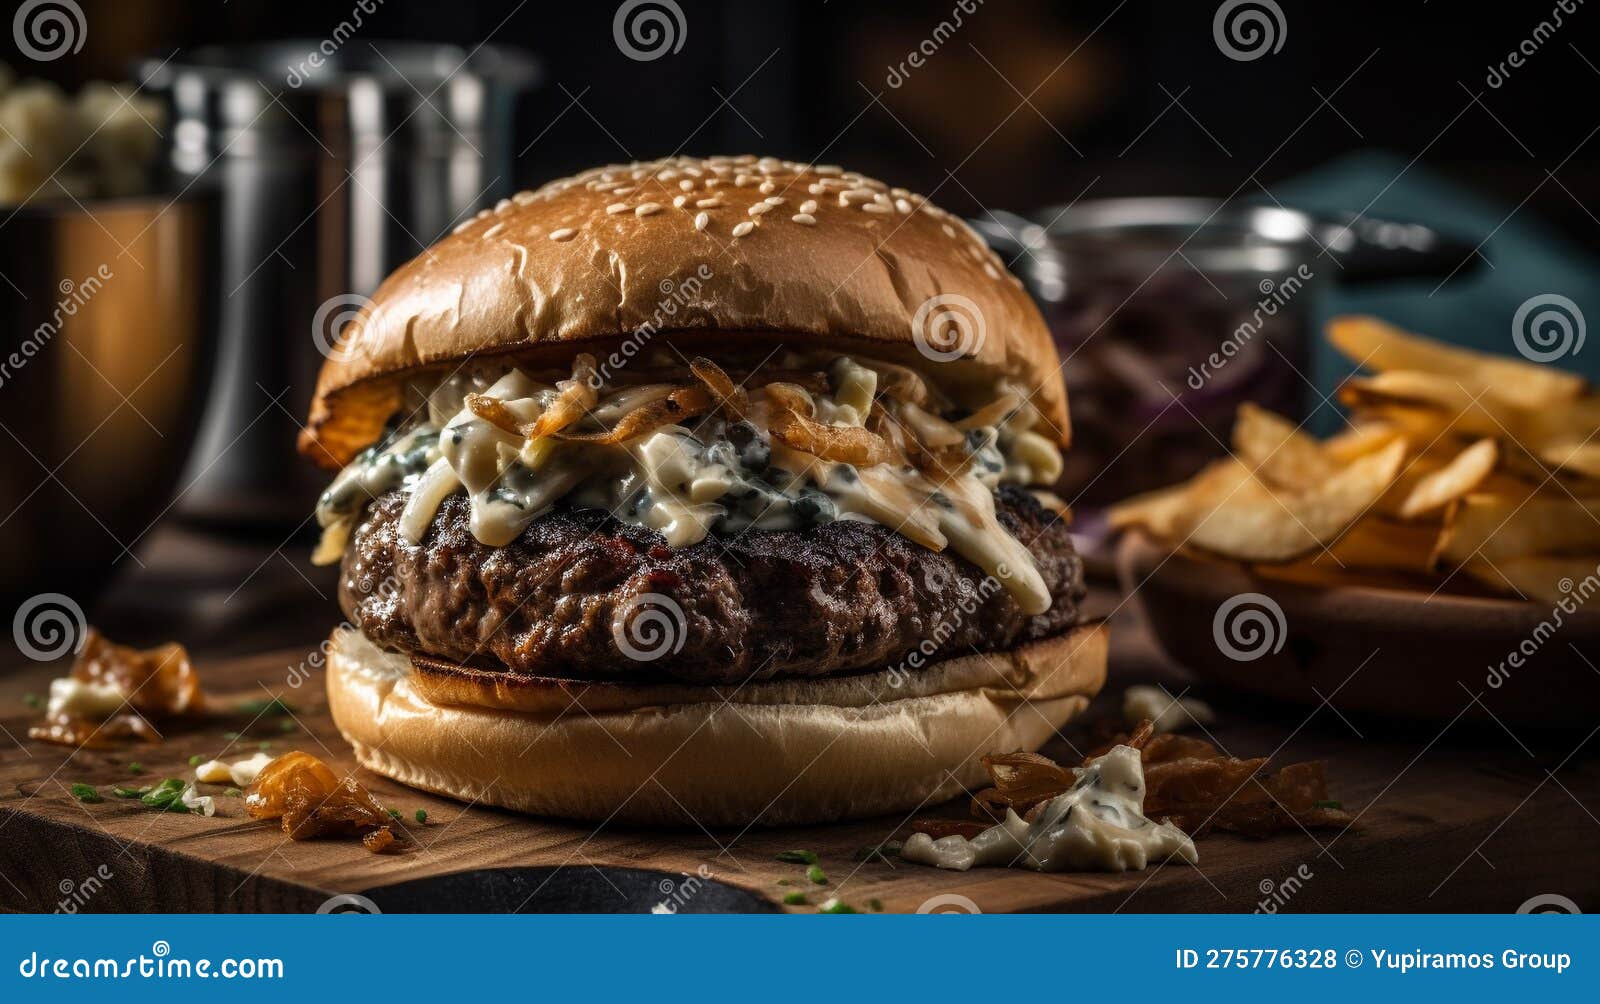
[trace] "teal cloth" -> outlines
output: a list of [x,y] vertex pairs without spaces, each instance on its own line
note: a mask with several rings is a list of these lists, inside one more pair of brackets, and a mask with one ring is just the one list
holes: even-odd
[[[1512,320],[1519,306],[1530,297],[1552,293],[1572,299],[1585,319],[1585,329],[1600,322],[1600,261],[1544,225],[1526,205],[1512,215],[1512,206],[1486,199],[1442,178],[1417,163],[1406,169],[1407,160],[1382,151],[1352,154],[1273,188],[1273,195],[1286,205],[1317,213],[1353,213],[1372,203],[1365,216],[1421,223],[1474,243],[1487,239],[1480,252],[1493,267],[1480,261],[1470,275],[1464,270],[1435,293],[1439,279],[1391,281],[1347,286],[1328,284],[1314,310],[1317,333],[1332,316],[1349,313],[1373,314],[1420,334],[1495,353],[1515,355]],[[1353,368],[1318,336],[1313,352],[1313,382],[1327,396]],[[1586,332],[1582,347],[1551,364],[1579,372],[1600,383],[1600,334]],[[1318,410],[1312,427],[1324,433],[1336,426],[1338,419],[1326,406]],[[1584,209],[1573,202],[1571,212],[1583,215]]]

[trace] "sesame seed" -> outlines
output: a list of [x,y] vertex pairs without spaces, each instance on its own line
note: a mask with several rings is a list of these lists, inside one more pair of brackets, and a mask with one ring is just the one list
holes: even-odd
[[813,168],[813,173],[820,175],[838,175],[842,173],[842,168],[836,165],[818,165]]
[[791,221],[808,226],[813,226],[817,223],[814,216],[808,213],[798,213],[791,217]]
[[891,214],[893,209],[878,202],[862,203],[859,208],[864,211],[879,214]]
[[786,201],[784,198],[776,196],[772,196],[765,199],[764,201],[767,205],[774,206],[782,205]]
[[607,215],[616,215],[622,213],[628,212],[630,207],[627,203],[619,202],[610,204],[606,208]]
[[753,221],[746,221],[740,223],[733,227],[732,234],[735,238],[744,236],[748,234],[754,229],[755,225]]
[[840,193],[840,204],[848,206],[852,200],[873,200],[877,199],[877,193],[870,189],[862,188],[851,188]]
[[736,174],[735,183],[736,187],[744,187],[747,183],[751,183],[756,181],[755,177],[744,173]]
[[510,208],[513,204],[510,199],[502,198],[496,204],[493,211],[497,214],[501,213]]
[[694,180],[686,178],[679,181],[679,187],[681,191],[688,192],[693,190],[695,186]]
[[994,279],[998,279],[1002,276],[999,271],[993,264],[985,263],[984,268],[985,274]]
[[776,184],[769,180],[763,182],[758,189],[762,194],[770,194],[776,190]]
[[687,201],[687,197],[683,195],[678,195],[673,200],[673,206],[676,208],[683,208],[683,207]]
[[911,214],[913,207],[909,201],[902,197],[895,200],[895,206],[901,214]]
[[494,238],[504,231],[506,225],[503,221],[491,227],[483,233],[482,238],[486,240]]
[[635,212],[636,216],[643,217],[651,215],[660,212],[663,208],[660,204],[652,202],[648,202],[636,207]]
[[697,208],[710,208],[723,206],[727,204],[719,197],[714,197],[697,200],[695,204]]
[[946,223],[947,224],[942,224],[941,229],[946,236],[953,238],[957,236],[955,229],[950,224]]
[[535,200],[533,191],[523,190],[512,196],[512,201],[518,205],[526,205]]
[[820,195],[827,191],[826,187],[819,183],[813,183],[808,186],[807,191],[813,195]]
[[625,195],[633,193],[636,189],[636,186],[624,185],[613,190],[613,194],[620,195]]
[[702,211],[694,217],[694,227],[697,231],[701,231],[705,229],[709,223],[710,218],[708,213]]
[[468,219],[456,225],[451,232],[454,234],[458,234],[472,226],[476,222],[475,219]]
[[800,205],[799,212],[803,214],[814,214],[818,207],[818,203],[814,200],[807,200]]
[[490,209],[482,209],[475,214],[474,219],[482,219],[490,215]]
[[549,238],[555,241],[562,242],[572,239],[576,234],[576,230],[572,228],[560,228],[550,233]]
[[752,217],[761,215],[771,210],[772,206],[764,202],[751,205],[746,212]]

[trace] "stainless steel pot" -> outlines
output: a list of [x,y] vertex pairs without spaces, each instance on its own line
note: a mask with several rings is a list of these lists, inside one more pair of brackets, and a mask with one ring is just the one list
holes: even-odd
[[175,199],[170,195],[0,209],[0,273],[6,281],[0,362],[0,523],[0,596],[61,590],[84,602],[135,549],[168,506],[178,474],[194,439],[217,327],[219,228],[215,194],[198,185]]
[[341,48],[310,40],[249,46],[200,48],[172,61],[149,61],[140,71],[146,87],[170,96],[174,113],[172,167],[183,176],[214,181],[223,193],[224,237],[220,281],[223,326],[218,365],[181,510],[187,516],[234,524],[293,526],[303,522],[322,479],[292,451],[298,422],[304,417],[317,370],[340,325],[389,272],[447,233],[456,221],[512,192],[512,111],[516,94],[535,83],[539,70],[527,56],[486,45],[474,50],[420,43],[350,43]]

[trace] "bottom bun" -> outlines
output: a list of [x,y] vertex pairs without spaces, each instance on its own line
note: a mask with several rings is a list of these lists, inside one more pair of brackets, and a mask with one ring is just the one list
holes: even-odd
[[812,823],[908,811],[950,799],[985,780],[980,757],[997,751],[1035,750],[1088,704],[1105,679],[1107,629],[1093,623],[1003,652],[968,655],[923,666],[841,678],[764,681],[729,687],[563,681],[466,671],[380,649],[354,629],[341,628],[329,639],[328,688],[332,717],[364,766],[408,785],[455,798],[538,814],[593,821],[730,826]]

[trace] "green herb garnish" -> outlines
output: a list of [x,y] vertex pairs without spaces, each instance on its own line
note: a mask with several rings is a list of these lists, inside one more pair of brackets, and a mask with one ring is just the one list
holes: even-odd
[[127,799],[140,797],[150,789],[147,787],[138,789],[129,787],[119,786],[113,786],[111,790],[116,797]]
[[828,883],[828,878],[824,870],[818,864],[811,864],[806,871],[807,878],[814,884],[822,885]]
[[241,790],[235,787],[229,787],[224,790],[223,795],[226,797],[241,797],[243,793]]
[[38,709],[44,705],[44,701],[39,694],[32,693],[25,693],[22,698],[23,703],[31,708]]
[[262,741],[258,743],[257,748],[262,751],[267,751],[271,749],[272,743],[269,741]]
[[69,788],[72,795],[81,802],[90,803],[97,803],[104,800],[95,787],[84,783],[72,783]]
[[229,742],[236,742],[243,738],[243,733],[236,731],[229,731],[222,734],[222,738]]
[[832,914],[854,914],[858,912],[855,909],[847,904],[841,902],[836,898],[831,898],[823,903],[819,908],[819,913]]
[[130,762],[127,766],[129,773],[137,775],[144,773],[145,768],[139,762]]
[[197,767],[206,761],[203,756],[197,754],[190,757],[188,760],[189,766]]
[[427,810],[418,808],[413,816],[418,824],[426,823],[428,816]]
[[795,891],[786,894],[783,898],[782,902],[786,905],[806,905],[808,902],[805,892]]
[[181,796],[187,785],[183,779],[169,778],[163,780],[141,796],[141,802],[146,805],[164,811],[186,813],[190,810],[182,803]]
[[285,719],[281,720],[279,726],[279,731],[286,734],[294,732],[298,727],[297,723],[292,719]]
[[1335,800],[1322,800],[1314,803],[1315,808],[1326,809],[1343,810],[1342,802]]
[[890,841],[878,845],[860,848],[853,854],[854,860],[862,862],[877,860],[888,862],[899,856],[903,846],[901,842],[895,841]]
[[395,820],[399,820],[402,814],[397,809],[390,809],[386,810],[389,816]]
[[868,905],[871,910],[875,912],[881,912],[883,909],[883,905],[881,900],[877,898],[873,898],[868,900]]
[[778,861],[789,863],[813,865],[817,863],[819,859],[815,853],[807,850],[787,850],[780,852],[775,856]]
[[296,711],[291,705],[280,697],[275,696],[270,698],[260,698],[243,701],[236,707],[240,714],[256,716],[271,715],[291,715]]

